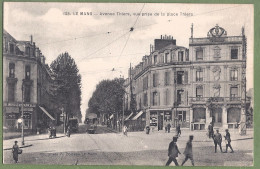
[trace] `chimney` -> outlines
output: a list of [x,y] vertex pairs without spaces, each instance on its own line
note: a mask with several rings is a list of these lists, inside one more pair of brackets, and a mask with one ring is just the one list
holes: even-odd
[[31,40],[31,44],[33,44],[33,36],[32,35],[30,36]]

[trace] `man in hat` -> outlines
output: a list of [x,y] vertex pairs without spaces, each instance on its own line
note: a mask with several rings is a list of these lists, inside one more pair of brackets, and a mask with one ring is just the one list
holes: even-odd
[[208,127],[208,130],[209,138],[212,138],[214,133],[212,123],[211,121]]
[[173,139],[173,141],[169,144],[168,153],[169,158],[166,164],[166,166],[169,166],[172,161],[174,162],[176,166],[179,166],[177,161],[176,158],[177,156],[178,158],[178,154],[181,154],[176,143],[177,142],[177,138],[179,137],[174,136]]
[[215,133],[213,139],[214,140],[215,148],[215,154],[217,151],[217,146],[218,144],[222,153],[222,145],[221,147],[222,139],[222,135],[220,134],[218,128],[216,131],[216,135]]
[[189,159],[190,159],[193,166],[194,166],[194,163],[192,149],[192,141],[194,137],[192,136],[194,135],[190,135],[189,137],[189,141],[187,142],[186,147],[184,152],[185,156],[185,158],[181,165],[183,166],[185,162]]
[[229,132],[227,128],[225,131],[226,131],[226,135],[223,137],[225,137],[226,147],[226,151],[223,153],[227,153],[228,147],[230,147],[231,151],[232,154],[234,152],[230,143],[231,143],[231,137]]

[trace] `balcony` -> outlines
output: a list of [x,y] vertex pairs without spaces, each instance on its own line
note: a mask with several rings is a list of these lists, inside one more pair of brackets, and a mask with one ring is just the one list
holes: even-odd
[[231,103],[236,102],[241,102],[241,97],[190,97],[190,101],[191,103],[206,102],[217,103],[221,102],[219,103],[227,102]]

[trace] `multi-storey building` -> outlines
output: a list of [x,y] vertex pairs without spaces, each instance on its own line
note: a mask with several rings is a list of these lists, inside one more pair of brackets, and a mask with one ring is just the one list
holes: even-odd
[[[23,120],[24,129],[32,131],[36,131],[36,128],[41,124],[45,124],[49,123],[49,118],[54,121],[53,114],[55,112],[51,112],[51,109],[53,109],[53,104],[49,96],[44,96],[51,91],[49,89],[47,86],[52,83],[52,81],[48,67],[48,65],[45,65],[45,58],[42,54],[40,50],[35,45],[31,35],[31,41],[18,41],[14,38],[6,31],[4,29],[3,36],[3,105],[3,118],[4,126],[9,129],[9,131],[15,130],[19,130],[21,127],[21,123],[18,123],[18,119],[22,117],[22,110],[24,115]],[[48,108],[50,111],[46,111]],[[41,101],[44,99],[46,101]]]
[[209,31],[206,38],[195,38],[191,37],[189,40],[189,48],[191,64],[190,72],[191,71],[190,80],[191,84],[190,101],[191,127],[195,129],[205,128],[210,122],[213,122],[215,127],[231,128],[235,127],[241,120],[244,121],[242,116],[245,108],[246,87],[246,83],[245,79],[246,75],[246,41],[243,28],[242,29],[242,36],[227,36],[227,31],[217,25]]
[[[143,57],[142,62],[140,63],[129,71],[131,76],[130,81],[126,80],[127,83],[132,83],[133,96],[137,104],[137,111],[144,112],[143,115],[139,114],[141,116],[145,116],[146,120],[146,125],[149,125],[156,129],[161,130],[169,123],[173,126],[179,122],[184,126],[188,126],[189,122],[189,107],[188,103],[189,77],[189,60],[188,49],[184,47],[176,45],[176,40],[169,36],[161,36],[161,39],[155,39],[154,46],[151,46],[151,54]],[[130,98],[129,94],[126,98]]]
[[[215,127],[232,128],[236,127],[241,121],[245,121],[242,116],[245,106],[245,94],[246,60],[246,39],[243,31],[241,36],[227,36],[227,32],[222,28],[217,26],[209,30],[207,37],[203,38],[193,38],[193,34],[189,40],[189,49],[176,45],[176,41],[170,36],[165,36],[155,40],[154,49],[152,45],[150,55],[143,57],[142,61],[134,68],[130,69],[129,77],[132,78],[126,80],[127,84],[132,83],[134,97],[137,103],[137,110],[145,112],[146,118],[146,125],[154,126],[160,130],[169,123],[173,126],[179,124],[183,127],[188,127],[195,130],[205,129],[212,121]],[[193,27],[191,32],[193,33]]]

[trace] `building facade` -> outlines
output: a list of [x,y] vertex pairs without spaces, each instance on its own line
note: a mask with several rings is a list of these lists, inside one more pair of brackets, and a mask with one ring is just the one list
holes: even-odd
[[[137,108],[138,112],[143,111],[146,117],[146,124],[161,131],[169,123],[173,126],[180,124],[181,126],[196,130],[204,130],[212,122],[214,127],[225,128],[235,128],[237,124],[243,122],[244,115],[242,116],[245,106],[246,88],[245,84],[246,70],[246,38],[242,29],[242,36],[227,36],[227,32],[218,25],[208,31],[207,37],[203,38],[193,38],[193,34],[189,40],[189,49],[176,45],[176,40],[169,36],[162,36],[161,39],[155,39],[154,48],[152,45],[150,55],[143,57],[142,62],[129,70],[129,77],[126,81],[127,91],[132,84],[134,98],[137,104]],[[124,101],[129,105],[129,99]],[[128,93],[127,99],[131,96]],[[193,27],[191,32],[193,33]]]
[[[48,100],[44,106],[42,100],[43,96],[50,91],[46,86],[45,83],[51,84],[52,81],[48,67],[45,63],[45,58],[42,54],[40,50],[35,45],[33,41],[32,36],[30,41],[18,41],[14,38],[6,31],[4,29],[3,36],[3,123],[6,128],[10,131],[16,131],[21,129],[21,124],[23,123],[18,123],[18,119],[20,119],[23,111],[23,121],[24,129],[30,131],[34,132],[39,126],[42,117],[46,118],[46,117],[50,118],[51,116],[54,119],[52,114],[44,112],[46,107],[50,107],[50,110],[53,104],[49,96],[45,99]],[[42,80],[38,79],[43,76],[45,76]],[[43,88],[45,91],[42,92]]]

